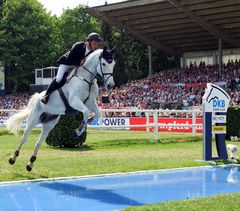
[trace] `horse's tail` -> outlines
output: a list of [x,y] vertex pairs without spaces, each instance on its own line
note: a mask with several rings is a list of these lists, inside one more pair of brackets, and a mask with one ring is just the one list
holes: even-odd
[[40,95],[39,93],[35,93],[30,99],[28,105],[25,109],[14,115],[10,117],[7,121],[7,130],[12,133],[16,135],[17,135],[19,131],[21,126],[21,122],[26,119],[32,110],[35,105],[39,100],[40,99]]

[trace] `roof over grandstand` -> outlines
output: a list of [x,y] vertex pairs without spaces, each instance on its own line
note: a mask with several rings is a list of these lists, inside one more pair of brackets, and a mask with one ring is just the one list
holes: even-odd
[[161,49],[175,55],[181,55],[185,52],[218,49],[218,38],[222,38],[222,44],[223,48],[235,48],[240,47],[240,0],[153,0],[132,0],[118,3],[88,8],[87,9],[88,13],[110,24],[128,32],[130,34],[142,41],[156,48]]

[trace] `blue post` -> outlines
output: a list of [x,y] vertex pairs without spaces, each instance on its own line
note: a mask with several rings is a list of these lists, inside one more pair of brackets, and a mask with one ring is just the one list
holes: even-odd
[[[226,119],[227,109],[229,104],[230,98],[228,94],[220,87],[214,84],[208,83],[203,98],[203,158],[205,161],[216,160],[225,160],[229,158],[227,153],[225,140],[226,132]],[[216,148],[218,156],[213,158],[212,153],[212,138],[214,137],[216,144]]]

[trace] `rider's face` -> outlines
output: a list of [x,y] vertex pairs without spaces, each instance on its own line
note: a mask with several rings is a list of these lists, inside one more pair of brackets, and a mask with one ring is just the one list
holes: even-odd
[[92,50],[95,50],[99,48],[99,42],[97,42],[93,40],[93,41],[90,42]]

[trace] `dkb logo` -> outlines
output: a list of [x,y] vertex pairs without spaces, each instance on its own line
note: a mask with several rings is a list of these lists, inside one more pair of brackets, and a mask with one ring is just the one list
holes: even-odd
[[213,108],[224,108],[225,106],[225,101],[223,100],[214,99],[213,98],[212,103]]

